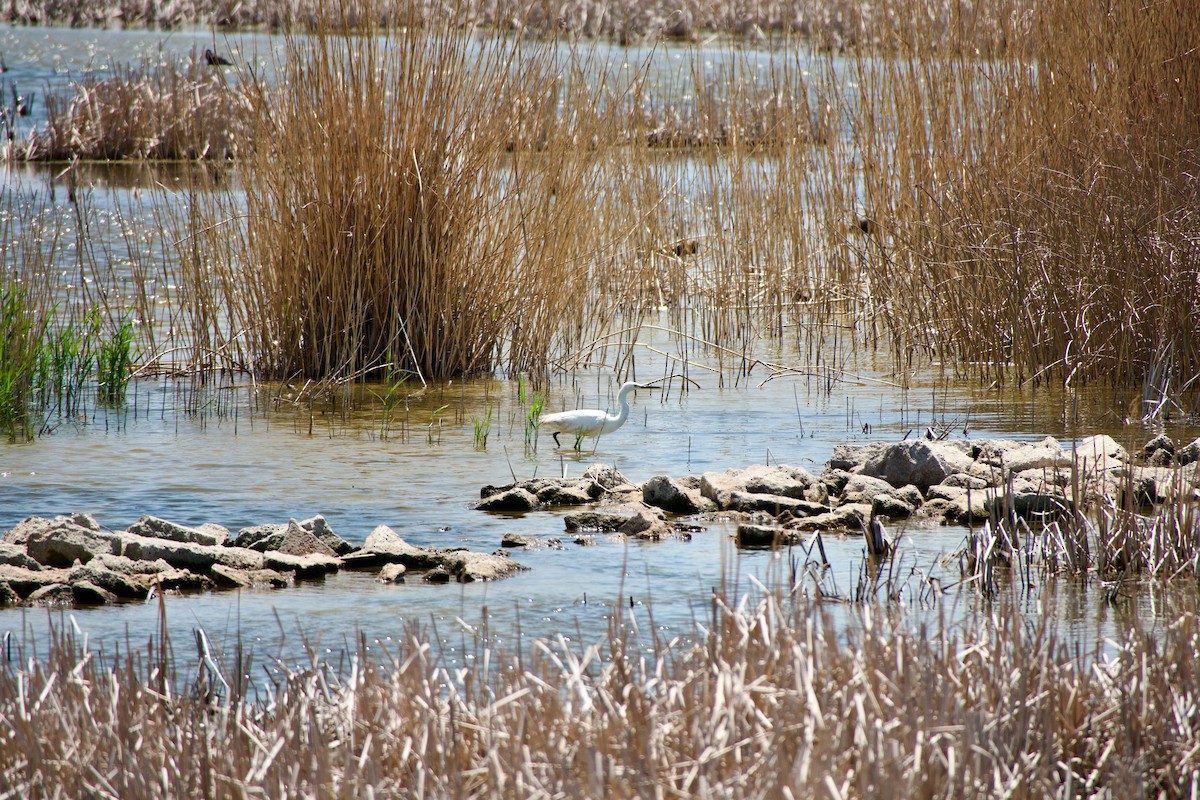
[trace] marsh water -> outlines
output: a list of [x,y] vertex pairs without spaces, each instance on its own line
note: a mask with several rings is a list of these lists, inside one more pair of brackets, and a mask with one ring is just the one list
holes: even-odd
[[[700,350],[680,354],[678,341],[647,329],[624,376],[603,368],[550,376],[546,408],[612,407],[616,387],[623,379],[664,380],[660,389],[638,391],[626,426],[578,452],[556,448],[547,434],[528,448],[519,389],[526,377],[500,374],[464,381],[405,384],[390,419],[373,394],[385,388],[365,385],[317,399],[293,400],[300,387],[254,386],[247,376],[217,375],[204,387],[190,379],[154,378],[135,382],[124,407],[90,410],[86,418],[63,420],[32,442],[0,442],[0,531],[28,516],[83,512],[118,530],[146,513],[191,526],[211,521],[231,529],[322,514],[339,536],[358,544],[378,525],[387,525],[413,544],[496,551],[505,532],[535,537],[546,546],[510,552],[528,570],[498,583],[431,585],[416,577],[401,585],[381,585],[371,573],[349,571],[287,589],[170,596],[165,601],[168,624],[177,643],[201,627],[220,649],[239,639],[262,655],[303,660],[306,644],[338,654],[360,641],[394,641],[414,623],[430,627],[452,660],[470,657],[469,636],[485,627],[493,644],[514,647],[517,637],[598,640],[616,617],[646,638],[688,636],[708,616],[712,589],[725,583],[745,592],[809,557],[802,548],[784,554],[735,550],[728,521],[707,520],[689,536],[654,542],[595,535],[585,547],[564,530],[564,509],[513,516],[474,511],[481,487],[539,476],[577,476],[594,463],[612,464],[633,482],[766,463],[792,464],[820,474],[836,442],[896,441],[938,423],[954,438],[1071,439],[1101,432],[1135,446],[1161,431],[1125,423],[1131,397],[1088,386],[1069,394],[1052,387],[997,387],[947,378],[934,366],[904,377],[894,374],[889,357],[860,348],[811,364],[798,342],[767,337],[756,343],[749,370],[732,373]],[[42,95],[87,71],[167,50],[180,55],[217,44],[220,51],[272,48],[269,37],[219,42],[209,33],[110,32],[3,28],[0,45],[14,82]],[[0,626],[19,647],[38,647],[52,626],[76,626],[94,642],[127,642],[138,648],[159,629],[159,605],[155,602],[70,610],[0,609]],[[1168,613],[1173,599],[1148,590],[1131,595],[1118,613],[1089,585],[1059,585],[1025,595],[1032,615],[1047,607],[1072,634],[1087,642],[1115,634],[1130,615],[1153,621]],[[943,559],[962,544],[966,529],[911,522],[888,528],[899,541],[900,602],[918,613],[927,606],[924,577],[958,580],[957,563]],[[120,262],[120,209],[155,201],[151,189],[185,167],[141,168],[91,166],[88,171],[96,230],[111,225],[111,258]],[[828,535],[823,542],[833,571],[825,586],[849,594],[864,556],[860,538]],[[44,199],[58,167],[7,167],[4,185]],[[968,587],[939,597],[937,603],[970,605],[974,600]],[[1200,429],[1180,425],[1165,432],[1189,442]],[[676,377],[681,363],[688,363],[688,382]],[[476,439],[477,425],[487,428],[486,445]],[[39,104],[28,124],[36,124],[45,108]]]

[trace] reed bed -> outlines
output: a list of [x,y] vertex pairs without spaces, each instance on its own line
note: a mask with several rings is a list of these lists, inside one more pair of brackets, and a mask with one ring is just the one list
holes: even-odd
[[[867,6],[845,0],[807,0],[797,3],[655,0],[651,2],[582,0],[560,3],[504,0],[482,3],[465,0],[340,0],[339,5],[348,20],[359,26],[439,26],[482,27],[547,36],[611,37],[624,42],[652,40],[661,36],[689,39],[715,34],[730,34],[758,41],[773,35],[799,35],[812,38],[823,47],[837,49],[872,43],[881,26],[894,27],[897,10],[907,14],[916,9],[922,30],[944,32],[963,25],[964,16],[980,36],[976,46],[986,50],[1002,45],[1007,30],[1028,4],[1009,0],[968,7],[936,0],[892,0]],[[22,25],[69,25],[74,27],[139,26],[169,29],[187,26],[214,27],[226,29],[318,30],[324,26],[328,5],[315,0],[222,0],[216,3],[193,0],[56,0],[50,4],[28,0],[10,0],[0,7],[0,22]]]
[[855,158],[837,165],[842,181],[861,180],[864,206],[879,228],[864,250],[870,283],[901,360],[928,354],[990,379],[1082,381],[1099,380],[1147,388],[1147,405],[1175,392],[1192,390],[1200,362],[1195,339],[1179,333],[1194,329],[1200,313],[1195,287],[1200,270],[1196,181],[1198,120],[1187,98],[1200,83],[1200,68],[1189,52],[1200,23],[1177,2],[1103,9],[1067,1],[1041,4],[1005,53],[987,61],[920,40],[894,58],[857,58],[853,124]]
[[238,647],[225,663],[198,631],[196,668],[176,670],[170,644],[160,640],[116,654],[95,653],[70,635],[58,634],[44,659],[6,660],[0,666],[0,786],[7,795],[141,798],[249,796],[328,797],[607,796],[948,797],[1186,796],[1196,789],[1200,730],[1193,704],[1200,622],[1193,607],[1157,630],[1134,620],[1120,640],[1070,647],[1044,615],[1032,622],[1004,597],[954,623],[935,612],[919,625],[878,605],[834,606],[779,591],[757,591],[738,599],[721,591],[695,636],[663,641],[631,613],[595,644],[532,641],[518,654],[492,650],[482,630],[466,662],[450,662],[424,632],[410,626],[397,649],[382,656],[363,643],[349,667],[278,665],[264,682],[252,656]]
[[70,97],[52,93],[45,98],[48,121],[25,137],[13,140],[7,158],[22,161],[227,159],[235,157],[246,143],[249,126],[249,104],[240,83],[226,81],[224,74],[194,55],[184,60],[146,60],[135,66],[113,64],[105,75],[93,73],[76,82]]

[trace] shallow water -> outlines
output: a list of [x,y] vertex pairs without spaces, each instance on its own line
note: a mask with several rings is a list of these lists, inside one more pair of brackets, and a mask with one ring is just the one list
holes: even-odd
[[[941,422],[957,437],[1068,440],[1103,431],[1136,446],[1158,432],[1122,423],[1133,397],[1090,388],[1071,395],[1047,388],[1000,389],[940,379],[935,369],[901,380],[863,353],[841,374],[808,365],[799,346],[758,340],[753,357],[795,370],[777,378],[761,363],[747,375],[714,374],[715,359],[691,350],[688,389],[676,378],[665,391],[638,391],[627,425],[582,453],[555,449],[548,435],[527,451],[515,376],[415,387],[384,436],[378,403],[289,404],[278,387],[223,386],[209,390],[210,405],[191,402],[188,386],[150,380],[136,385],[126,406],[65,423],[31,443],[0,443],[0,531],[28,516],[86,512],[114,530],[147,513],[187,525],[214,521],[231,529],[323,514],[339,536],[360,543],[376,525],[387,524],[413,544],[495,551],[505,531],[541,538],[548,546],[511,555],[531,569],[505,581],[462,585],[381,585],[369,574],[348,572],[285,590],[170,596],[165,601],[172,636],[181,650],[200,626],[221,649],[240,639],[262,654],[303,661],[305,640],[338,654],[361,637],[387,643],[413,621],[433,626],[451,661],[465,657],[464,638],[487,623],[492,643],[509,646],[519,636],[601,638],[616,616],[645,637],[687,635],[709,614],[710,592],[725,581],[750,591],[754,580],[783,576],[805,553],[738,552],[730,545],[731,525],[716,520],[690,537],[649,543],[595,535],[592,546],[579,546],[564,531],[562,510],[518,516],[489,515],[471,508],[482,486],[547,475],[578,475],[592,463],[612,463],[634,482],[767,462],[792,464],[819,474],[838,441],[898,440]],[[42,93],[83,74],[140,58],[185,55],[215,44],[221,53],[271,53],[277,42],[265,36],[215,41],[210,34],[0,28],[0,47],[16,85]],[[170,202],[170,195],[143,192],[151,185],[185,181],[188,167],[92,167],[91,236],[112,250],[110,277],[122,286],[137,278],[120,258],[124,225],[137,223],[136,200]],[[76,610],[0,609],[0,631],[12,632],[13,647],[35,649],[47,643],[47,626],[76,624],[93,642],[141,644],[158,629],[158,603]],[[1116,614],[1095,590],[1059,583],[1052,594],[1028,594],[1031,615],[1043,604],[1084,645],[1118,634],[1130,616],[1158,620],[1174,606],[1159,594],[1137,594]],[[553,378],[547,410],[609,406],[621,379],[653,380],[677,372],[682,345],[649,329],[635,349],[636,371],[626,376],[597,371]],[[938,564],[963,541],[965,529],[908,524],[890,528],[901,539],[897,570],[903,603],[918,609],[925,575],[957,580],[956,566]],[[832,569],[822,588],[847,596],[855,585],[864,556],[859,538],[830,536],[824,541]],[[42,192],[56,171],[54,166],[8,169],[5,185]],[[665,81],[683,49],[620,52],[632,64],[661,55]],[[486,448],[475,446],[473,420],[485,420],[490,407],[493,416]],[[974,603],[967,589],[941,600],[961,609]],[[1191,441],[1200,430],[1184,426],[1165,429],[1178,440]],[[45,107],[39,102],[28,124],[36,124]],[[148,291],[169,293],[166,280]]]

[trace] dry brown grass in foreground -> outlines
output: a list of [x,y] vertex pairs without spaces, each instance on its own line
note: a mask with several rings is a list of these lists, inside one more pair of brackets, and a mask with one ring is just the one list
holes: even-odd
[[1195,706],[1200,625],[1194,608],[1157,631],[1133,625],[1120,643],[1083,652],[1059,639],[1044,616],[1032,623],[1005,600],[957,625],[937,620],[923,626],[876,606],[861,607],[839,631],[827,606],[775,597],[734,608],[714,599],[715,624],[694,642],[643,641],[631,622],[596,646],[536,641],[521,657],[492,652],[480,640],[470,666],[454,668],[416,631],[381,664],[362,653],[352,670],[339,674],[322,665],[291,671],[259,699],[250,701],[244,677],[258,670],[242,655],[223,671],[211,660],[190,678],[175,673],[162,643],[114,658],[83,652],[76,640],[59,638],[44,661],[0,664],[0,787],[7,797],[200,798],[242,796],[291,797],[913,797],[1186,796],[1197,789],[1200,717]]

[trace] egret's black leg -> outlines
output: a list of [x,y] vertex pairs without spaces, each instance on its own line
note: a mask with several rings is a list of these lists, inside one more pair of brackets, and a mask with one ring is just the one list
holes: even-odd
[[553,438],[556,443],[556,447],[561,447],[561,444],[558,438],[559,432],[556,431],[552,433]]

